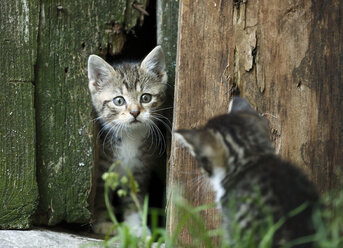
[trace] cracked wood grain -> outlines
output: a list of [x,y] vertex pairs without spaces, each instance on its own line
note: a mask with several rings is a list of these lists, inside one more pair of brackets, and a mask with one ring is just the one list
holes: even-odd
[[30,227],[32,217],[36,209],[38,197],[38,192],[36,178],[35,133],[34,86],[32,83],[34,80],[34,66],[36,61],[38,13],[39,5],[38,1],[5,1],[0,6],[0,17],[1,23],[0,28],[0,75],[1,79],[0,102],[1,109],[0,114],[0,223],[0,229],[25,229]]

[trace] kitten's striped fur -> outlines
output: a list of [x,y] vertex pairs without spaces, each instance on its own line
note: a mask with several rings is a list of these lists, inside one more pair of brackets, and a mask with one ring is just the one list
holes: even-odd
[[[284,161],[276,155],[269,139],[269,127],[266,119],[259,115],[252,109],[247,101],[236,96],[230,104],[230,113],[210,119],[205,127],[197,130],[180,130],[175,133],[179,139],[190,151],[198,161],[200,166],[209,176],[217,196],[217,201],[222,212],[224,221],[223,226],[227,231],[229,240],[232,229],[232,224],[235,220],[243,231],[250,227],[254,226],[259,230],[266,226],[267,212],[272,215],[275,223],[290,212],[304,203],[308,204],[307,208],[299,214],[287,220],[274,236],[273,247],[279,247],[283,244],[297,238],[312,234],[313,230],[312,223],[312,209],[318,197],[314,186],[301,171],[290,163]],[[256,241],[260,241],[261,237],[256,232]],[[305,244],[297,247],[311,247],[311,244]]]
[[[94,232],[102,234],[108,233],[112,224],[109,220],[104,202],[104,196],[103,191],[104,183],[101,177],[115,161],[120,164],[114,168],[121,176],[126,175],[129,168],[139,185],[140,191],[138,197],[141,203],[146,195],[151,171],[155,165],[158,165],[160,152],[164,149],[164,139],[160,130],[157,125],[159,121],[163,122],[164,117],[162,112],[167,90],[167,77],[163,52],[160,46],[156,46],[141,63],[122,63],[112,66],[96,55],[90,55],[88,63],[89,88],[93,105],[97,113],[101,128],[99,135],[101,145],[100,150],[99,169],[95,202],[95,219],[93,225]],[[124,220],[138,236],[141,232],[141,222],[140,217],[130,197],[120,198],[120,204],[115,209],[121,209]]]

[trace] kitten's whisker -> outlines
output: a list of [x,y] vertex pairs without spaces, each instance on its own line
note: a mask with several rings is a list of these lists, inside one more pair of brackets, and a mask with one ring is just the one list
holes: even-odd
[[171,126],[172,125],[170,120],[168,120],[170,119],[162,115],[157,113],[153,113],[152,116],[154,116],[156,118],[161,118],[161,122],[163,118],[164,119],[168,122],[168,127],[170,125]]
[[168,130],[171,134],[172,131],[169,125],[164,121],[159,118],[152,115],[151,114],[151,118],[152,118],[162,123],[163,125],[164,123],[164,125]]
[[118,137],[121,137],[120,134],[122,128],[122,124],[116,121],[116,120],[112,120],[114,121],[111,121],[112,125],[108,124],[105,125],[110,126],[104,139],[103,140],[103,152],[106,143],[110,146],[112,151],[116,150],[115,149],[116,143],[116,139],[117,141]]
[[109,144],[112,148],[112,141],[113,143],[112,139],[113,140],[112,138],[113,134],[115,131],[115,129],[116,125],[114,125],[110,127],[104,139],[103,140],[103,145],[102,143],[103,149],[103,151],[106,155],[105,148],[105,143],[106,145],[108,135],[110,135]]
[[195,185],[192,189],[191,188],[189,192],[192,192],[191,197],[190,195],[189,200],[193,202],[193,200],[194,202],[196,198],[199,198],[200,187],[198,183],[196,186]]
[[165,149],[166,145],[166,142],[164,136],[159,128],[156,124],[157,123],[151,122],[152,126],[154,127],[158,134],[159,142],[158,144],[160,145],[160,150],[159,154],[161,155]]
[[208,182],[207,177],[205,175],[201,175],[203,176],[200,176],[197,184],[195,187],[192,188],[190,192],[194,192],[192,194],[192,201],[196,199],[196,197],[201,197],[199,196],[203,195],[201,191],[203,191],[205,188],[205,186]]
[[188,184],[186,185],[189,185],[189,188],[193,190],[198,186],[202,179],[202,177],[197,176],[195,177],[194,177],[186,183]]
[[165,110],[173,109],[173,106],[169,106],[171,107],[167,107],[159,109],[155,109],[150,112],[159,112]]
[[197,189],[201,181],[201,179],[197,178],[191,181],[187,184],[187,188],[188,188],[190,192],[194,192],[195,189]]
[[99,138],[106,129],[110,129],[110,127],[107,127],[107,123],[103,123],[105,124],[101,125],[101,128],[99,132],[98,131],[97,140]]
[[155,125],[154,127],[153,123],[154,125],[153,121],[150,121],[150,125],[152,132],[153,138],[152,136],[154,143],[155,141],[155,145],[153,146],[154,148],[154,153],[159,145],[159,136],[155,129]]
[[[110,130],[109,132],[111,133],[110,142],[112,146],[113,144],[113,143],[118,136],[117,133],[120,128],[120,123],[118,123],[114,121],[112,121],[113,125]],[[106,140],[106,137],[105,138]]]
[[150,126],[152,131],[153,137],[152,135],[153,142],[155,138],[156,140],[156,146],[154,146],[154,150],[155,149],[159,146],[160,142],[160,140],[158,132],[156,131],[156,127],[154,122],[153,121],[149,121]]
[[162,83],[166,85],[169,87],[174,88],[172,87],[175,87],[167,82]]
[[103,119],[103,116],[99,115],[99,116],[91,120],[91,121],[95,122],[99,120]]
[[123,137],[123,133],[125,133],[126,136],[127,132],[127,127],[124,123],[120,123],[119,126],[118,130],[117,137]]
[[190,185],[190,187],[192,183],[193,185],[193,186],[197,187],[201,184],[199,183],[203,183],[204,180],[206,180],[206,176],[202,173],[198,174],[195,176],[190,180],[188,182]]
[[149,122],[146,123],[147,130],[148,128],[148,133],[146,137],[145,136],[145,140],[151,139],[150,145],[148,149],[149,150],[153,147],[154,143],[154,133],[151,126]]
[[117,135],[117,134],[119,127],[120,126],[116,125],[113,127],[113,131],[111,132],[111,136],[109,140],[110,142],[111,149],[114,150],[115,146],[115,142]]

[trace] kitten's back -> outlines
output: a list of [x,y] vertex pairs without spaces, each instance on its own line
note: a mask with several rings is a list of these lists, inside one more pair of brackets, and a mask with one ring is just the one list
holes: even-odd
[[[289,162],[285,162],[275,155],[270,154],[262,157],[235,176],[229,180],[224,180],[223,185],[226,190],[225,194],[222,199],[223,214],[230,217],[226,221],[232,221],[238,216],[237,222],[243,230],[250,227],[254,224],[258,225],[260,220],[262,225],[266,225],[265,221],[266,215],[272,216],[275,223],[284,217],[285,222],[275,234],[274,239],[275,243],[273,247],[279,247],[278,245],[315,233],[312,221],[312,215],[313,209],[318,200],[318,196],[315,188],[303,172]],[[294,216],[289,215],[293,210],[304,207],[304,210]],[[232,201],[236,208],[235,216],[231,216],[231,211]],[[295,247],[311,247],[310,243],[305,245]],[[259,202],[257,205],[255,200]]]

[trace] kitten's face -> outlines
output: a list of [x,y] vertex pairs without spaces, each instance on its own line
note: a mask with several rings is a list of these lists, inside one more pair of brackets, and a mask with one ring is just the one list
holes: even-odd
[[201,168],[211,177],[215,171],[217,171],[229,173],[237,169],[232,167],[238,164],[242,164],[251,157],[274,152],[269,139],[269,129],[268,122],[262,117],[257,114],[244,99],[235,97],[230,104],[229,114],[216,117],[210,120],[204,128],[196,130],[177,130],[174,135],[178,138],[179,142],[188,148],[190,152],[198,161]]
[[213,130],[204,128],[199,130],[182,130],[176,131],[175,135],[181,144],[189,149],[190,152],[197,160],[201,169],[207,174],[211,177],[213,173],[216,168],[221,168],[225,170],[227,161],[228,160],[229,152],[225,145],[224,141],[220,133],[216,132]]
[[101,120],[102,120],[107,128],[123,128],[128,129],[142,127],[149,125],[155,120],[154,114],[158,115],[157,111],[161,106],[165,99],[167,84],[167,76],[165,70],[164,56],[161,47],[157,46],[140,64],[134,63],[119,64],[113,67],[96,55],[91,55],[88,62],[88,67],[89,87],[91,94],[93,104]]

